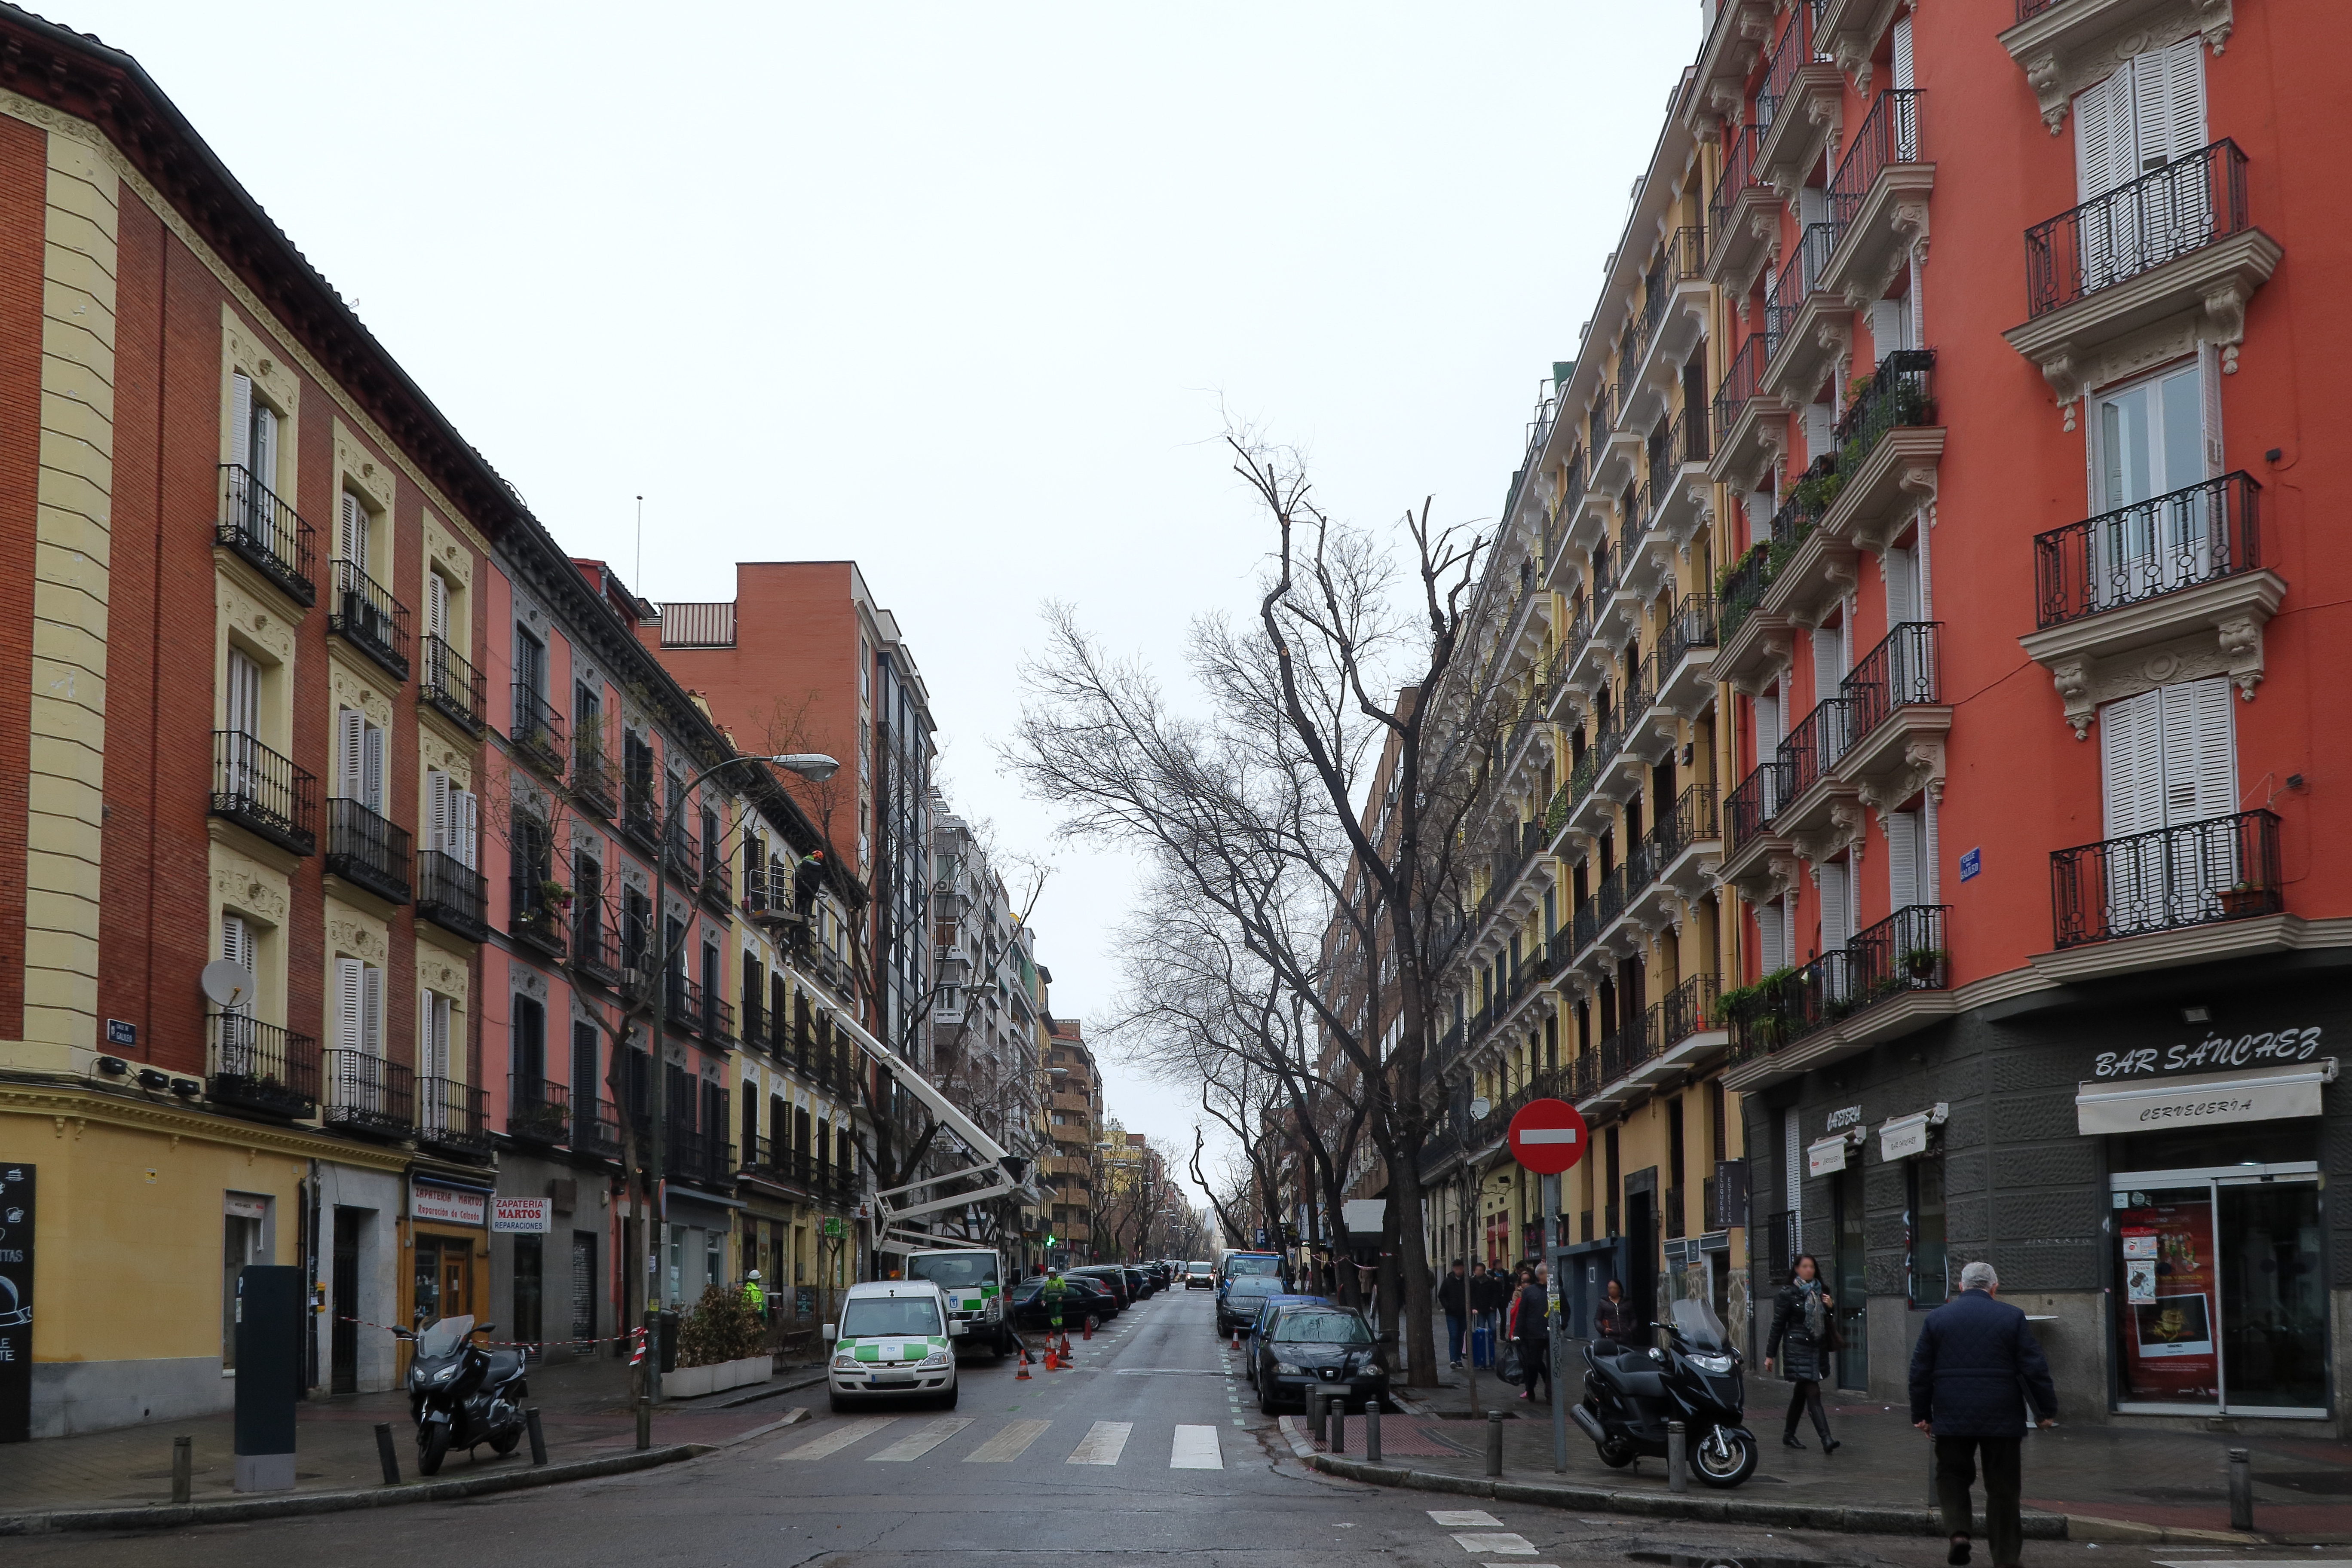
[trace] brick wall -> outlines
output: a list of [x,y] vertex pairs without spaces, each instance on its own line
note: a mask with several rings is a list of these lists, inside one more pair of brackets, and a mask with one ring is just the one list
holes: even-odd
[[[30,701],[33,579],[29,568],[35,525],[37,443],[20,438],[0,442],[0,538],[14,566],[0,574],[0,736],[9,737],[9,753],[0,759],[0,1038],[18,1038],[23,1031],[27,743]],[[38,426],[46,138],[42,132],[19,121],[0,118],[0,431],[26,432]]]

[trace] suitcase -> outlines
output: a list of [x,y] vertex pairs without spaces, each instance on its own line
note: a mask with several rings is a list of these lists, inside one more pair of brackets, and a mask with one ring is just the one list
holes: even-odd
[[1473,1366],[1481,1370],[1492,1368],[1495,1359],[1495,1337],[1492,1329],[1482,1322],[1471,1331],[1471,1357]]

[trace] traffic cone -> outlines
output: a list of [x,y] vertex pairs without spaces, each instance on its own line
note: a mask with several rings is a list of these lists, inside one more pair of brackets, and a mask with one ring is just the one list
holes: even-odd
[[1020,1350],[1015,1381],[1023,1381],[1031,1380],[1031,1373],[1029,1370],[1030,1358],[1024,1343]]
[[1093,1336],[1092,1331],[1094,1321],[1093,1318],[1088,1317],[1082,1322],[1082,1339],[1090,1342]]
[[1049,1342],[1045,1351],[1045,1366],[1047,1373],[1059,1370],[1055,1347]]
[[1065,1366],[1075,1363],[1075,1355],[1066,1331],[1061,1337],[1060,1352]]

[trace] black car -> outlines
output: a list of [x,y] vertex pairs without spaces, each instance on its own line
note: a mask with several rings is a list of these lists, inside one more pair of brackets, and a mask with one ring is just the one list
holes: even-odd
[[1303,1304],[1278,1308],[1260,1343],[1255,1372],[1263,1413],[1272,1415],[1294,1401],[1303,1408],[1308,1388],[1344,1389],[1347,1408],[1361,1410],[1372,1400],[1388,1401],[1388,1373],[1379,1364],[1373,1337],[1362,1314],[1355,1309],[1320,1304]]
[[1231,1278],[1217,1294],[1215,1321],[1217,1336],[1223,1337],[1244,1330],[1255,1321],[1266,1295],[1286,1293],[1283,1282],[1276,1275],[1241,1275]]
[[[1106,1321],[1118,1310],[1115,1303],[1098,1281],[1066,1277],[1063,1315],[1065,1331],[1080,1329],[1089,1318],[1097,1324]],[[1051,1331],[1050,1311],[1043,1296],[1044,1276],[1033,1276],[1014,1287],[1008,1297],[1013,1324],[1015,1330],[1042,1332]]]
[[1130,1265],[1124,1268],[1123,1272],[1130,1287],[1134,1300],[1148,1300],[1158,1290],[1158,1283],[1144,1268]]
[[1121,1310],[1137,1298],[1123,1270],[1115,1266],[1095,1265],[1064,1271],[1066,1279],[1081,1278],[1095,1280],[1111,1294]]

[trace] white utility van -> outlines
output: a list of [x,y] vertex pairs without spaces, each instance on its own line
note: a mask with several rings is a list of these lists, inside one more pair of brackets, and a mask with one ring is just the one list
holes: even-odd
[[1006,1321],[1006,1280],[1003,1259],[996,1251],[985,1248],[943,1248],[914,1251],[907,1255],[905,1271],[909,1279],[930,1281],[940,1287],[947,1302],[952,1331],[964,1336],[969,1346],[985,1349],[1000,1358],[1016,1349],[1012,1325]]
[[942,1408],[954,1408],[958,1395],[957,1372],[946,1299],[938,1286],[925,1279],[860,1282],[850,1287],[843,1302],[838,1324],[824,1324],[823,1335],[832,1347],[828,1359],[830,1404],[836,1412],[884,1397],[931,1394]]

